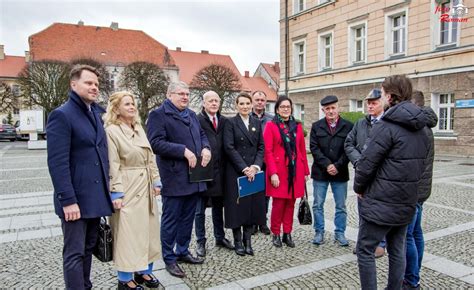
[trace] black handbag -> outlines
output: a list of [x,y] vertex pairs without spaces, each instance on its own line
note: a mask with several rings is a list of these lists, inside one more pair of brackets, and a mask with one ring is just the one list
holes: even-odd
[[310,225],[312,224],[312,220],[311,209],[308,202],[308,199],[306,187],[305,185],[305,193],[304,197],[300,200],[298,214],[298,219],[300,224],[303,225]]
[[113,253],[112,249],[113,245],[113,240],[112,231],[110,226],[107,222],[107,220],[105,217],[101,217],[98,232],[98,239],[93,251],[93,255],[102,262],[108,262],[112,261],[113,257]]

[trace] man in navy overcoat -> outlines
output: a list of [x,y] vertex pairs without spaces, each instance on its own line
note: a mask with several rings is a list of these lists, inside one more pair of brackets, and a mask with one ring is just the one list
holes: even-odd
[[92,289],[90,278],[92,252],[97,240],[100,217],[111,215],[113,208],[108,188],[108,153],[105,133],[100,115],[104,110],[95,103],[99,92],[98,73],[95,68],[85,65],[76,65],[71,69],[69,98],[67,102],[50,113],[47,125],[47,144],[48,166],[54,189],[54,201],[55,211],[61,220],[62,229],[64,237],[63,258],[63,267],[66,289]]
[[169,84],[166,101],[158,108],[150,113],[147,123],[147,135],[153,150],[157,157],[157,162],[163,187],[161,192],[163,205],[163,210],[161,222],[161,238],[163,259],[166,265],[166,270],[172,275],[178,277],[184,277],[185,273],[176,263],[181,262],[196,264],[203,264],[203,258],[192,256],[188,249],[191,238],[194,216],[201,192],[207,189],[205,182],[190,183],[189,178],[189,167],[196,167],[197,157],[202,157],[201,163],[203,167],[209,163],[211,156],[210,146],[205,133],[202,129],[195,113],[188,108],[189,100],[189,89],[187,84],[183,82]]

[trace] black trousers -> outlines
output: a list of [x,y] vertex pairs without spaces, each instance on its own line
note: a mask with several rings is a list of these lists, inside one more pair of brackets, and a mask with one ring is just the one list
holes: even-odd
[[63,270],[66,289],[92,289],[92,284],[90,278],[92,255],[93,249],[97,241],[100,218],[81,219],[67,222],[63,219],[61,219],[61,224],[64,238],[63,255]]
[[405,272],[406,260],[406,239],[407,225],[399,226],[386,226],[373,223],[360,217],[359,222],[359,229],[357,245],[357,255],[360,278],[361,286],[363,290],[377,290],[377,271],[374,253],[376,248],[383,239],[386,238],[389,263],[388,281],[385,289],[392,290],[397,290],[401,289]]

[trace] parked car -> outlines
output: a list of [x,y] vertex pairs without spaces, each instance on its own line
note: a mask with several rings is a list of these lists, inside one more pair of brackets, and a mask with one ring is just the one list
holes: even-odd
[[11,141],[12,142],[16,140],[16,132],[15,127],[9,124],[1,124],[0,127],[0,140],[3,139],[7,139]]

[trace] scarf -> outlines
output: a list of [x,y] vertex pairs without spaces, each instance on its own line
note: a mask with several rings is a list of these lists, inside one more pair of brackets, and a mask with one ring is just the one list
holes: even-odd
[[164,103],[164,105],[171,109],[172,112],[178,115],[179,115],[185,124],[189,125],[190,123],[190,118],[189,109],[187,108],[181,111],[168,99],[166,99]]
[[296,145],[296,135],[297,123],[292,115],[286,123],[277,113],[272,121],[277,125],[282,139],[285,152],[285,160],[288,160],[288,194],[292,193],[294,196],[294,184],[296,173],[296,162],[297,158]]

